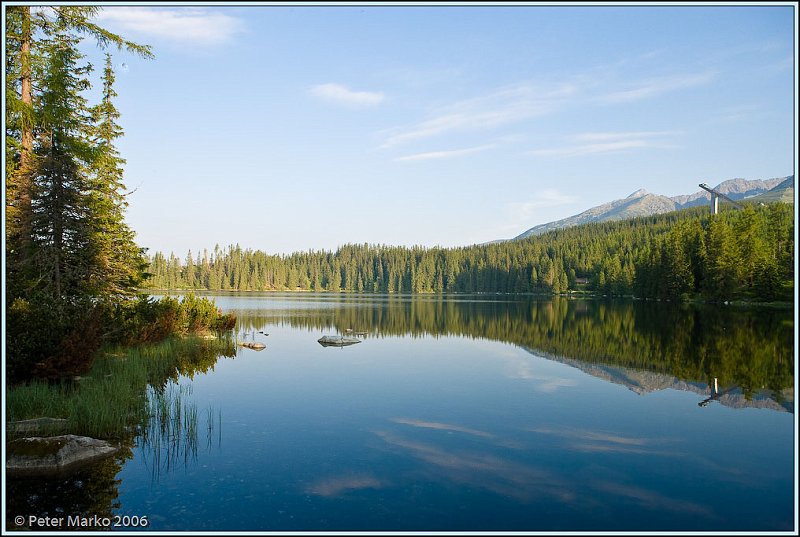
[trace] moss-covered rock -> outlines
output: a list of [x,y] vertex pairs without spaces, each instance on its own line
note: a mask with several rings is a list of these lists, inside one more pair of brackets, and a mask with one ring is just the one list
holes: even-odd
[[17,474],[47,474],[71,471],[115,453],[119,449],[106,441],[87,437],[72,435],[63,435],[50,437],[34,437],[22,438],[11,441],[8,445],[8,454],[6,466],[8,471]]

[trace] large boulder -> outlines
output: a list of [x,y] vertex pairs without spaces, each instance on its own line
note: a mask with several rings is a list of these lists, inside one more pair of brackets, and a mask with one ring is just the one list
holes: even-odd
[[27,475],[59,473],[72,471],[90,463],[111,455],[119,449],[106,441],[87,437],[72,435],[62,435],[49,437],[30,437],[13,440],[8,445],[8,453],[6,466],[8,471],[20,475]]

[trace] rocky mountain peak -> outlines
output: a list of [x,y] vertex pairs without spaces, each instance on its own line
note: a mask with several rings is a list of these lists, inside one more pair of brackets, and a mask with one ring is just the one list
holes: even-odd
[[626,199],[633,199],[643,197],[649,194],[648,193],[645,189],[639,189],[628,196]]

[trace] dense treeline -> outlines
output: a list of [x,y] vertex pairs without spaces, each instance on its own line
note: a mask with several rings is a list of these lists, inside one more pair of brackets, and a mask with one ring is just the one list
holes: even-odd
[[560,293],[583,290],[604,294],[670,298],[697,295],[719,299],[744,298],[762,300],[791,299],[791,290],[785,289],[785,282],[793,277],[793,206],[778,203],[767,206],[748,206],[744,211],[726,211],[712,217],[705,206],[667,214],[615,222],[596,223],[555,231],[525,240],[457,248],[411,248],[376,245],[344,245],[334,252],[312,251],[280,256],[233,246],[179,259],[173,254],[156,253],[150,260],[148,287],[160,289],[349,291],[388,293]]
[[[113,45],[144,57],[152,56],[149,47],[135,44],[92,23],[98,7],[82,6],[35,7],[19,5],[6,9],[6,92],[6,207],[6,292],[8,375],[13,383],[34,376],[64,376],[87,370],[96,351],[102,344],[142,341],[170,326],[181,327],[170,320],[191,310],[215,312],[214,324],[229,324],[212,305],[156,303],[137,295],[148,262],[123,216],[127,207],[122,158],[114,145],[123,134],[118,122],[113,59],[108,53],[99,80],[93,78],[93,67],[81,52],[80,43],[86,35],[103,47]],[[92,105],[85,95],[99,81],[100,101]],[[135,325],[141,333],[130,332]]]

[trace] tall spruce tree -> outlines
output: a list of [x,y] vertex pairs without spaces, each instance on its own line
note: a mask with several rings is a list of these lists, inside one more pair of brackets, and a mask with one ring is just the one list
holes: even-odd
[[94,295],[113,302],[133,295],[142,279],[146,263],[141,250],[134,241],[134,233],[124,221],[124,212],[128,205],[125,195],[122,166],[126,162],[119,154],[113,142],[124,134],[117,121],[120,115],[113,102],[117,94],[113,87],[115,79],[111,54],[106,54],[104,71],[102,76],[103,88],[101,102],[92,109],[94,127],[92,139],[94,150],[92,165],[91,191],[89,201],[92,212],[90,251],[91,265],[88,282]]
[[78,39],[62,26],[54,36],[43,43],[47,53],[41,84],[42,90],[39,101],[37,142],[31,162],[34,163],[31,178],[31,234],[35,262],[28,268],[35,289],[44,291],[54,299],[68,299],[86,291],[84,281],[91,265],[88,250],[91,238],[90,222],[92,208],[89,202],[91,187],[88,174],[94,155],[89,140],[91,119],[86,101],[81,93],[89,87],[90,66],[78,64],[82,58],[77,49]]

